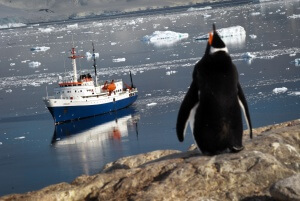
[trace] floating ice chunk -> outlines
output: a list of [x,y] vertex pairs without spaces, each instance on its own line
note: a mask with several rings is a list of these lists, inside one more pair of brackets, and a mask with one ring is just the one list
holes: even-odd
[[6,23],[8,24],[4,24],[0,25],[0,29],[11,28],[18,27],[22,27],[27,25],[23,23]]
[[[217,31],[219,35],[221,38],[234,37],[245,36],[246,34],[246,33],[245,29],[241,26],[237,25],[239,26],[234,26],[226,28],[217,29]],[[208,34],[204,34],[204,35],[199,36],[194,39],[198,40],[207,40],[209,36]]]
[[205,14],[201,15],[205,18],[208,18],[212,16],[208,14],[207,14]]
[[300,91],[293,91],[295,92],[291,92],[287,95],[296,96],[300,96]]
[[126,60],[126,58],[115,58],[117,59],[112,59],[112,61],[117,63],[118,62],[125,62]]
[[24,60],[20,62],[22,63],[26,63],[31,60]]
[[292,16],[288,16],[289,19],[293,19],[300,18],[300,14],[296,15],[298,14],[293,14]]
[[154,106],[158,104],[154,102],[152,103],[147,104],[148,107]]
[[273,89],[273,93],[277,93],[275,94],[281,93],[285,93],[288,89],[285,87],[280,87],[282,88],[277,88]]
[[18,137],[13,138],[17,140],[24,139],[25,139],[25,136],[21,136],[19,137]]
[[160,46],[173,44],[174,43],[179,41],[183,39],[185,39],[189,37],[189,34],[187,33],[181,33],[170,31],[156,31],[151,35],[147,35],[142,38],[143,41],[152,43],[152,44]]
[[12,91],[12,89],[9,89],[4,91],[7,93],[11,93]]
[[262,14],[259,12],[255,12],[251,13],[252,16],[256,16]]
[[292,64],[296,64],[294,65],[298,67],[300,66],[300,58],[297,58],[293,61],[291,61]]
[[44,52],[50,49],[50,47],[42,46],[40,47],[33,47],[32,46],[31,51],[33,51],[37,52],[44,51]]
[[38,28],[39,31],[44,33],[48,33],[53,31],[55,29],[53,27],[50,27],[46,28]]
[[252,34],[251,34],[248,36],[252,39],[256,39],[258,37],[256,35]]
[[99,53],[94,53],[94,56],[92,53],[88,52],[87,51],[85,55],[88,61],[89,60],[90,60],[94,58],[95,56],[95,58],[99,58]]
[[75,24],[67,25],[67,28],[73,28],[71,29],[75,28],[78,28],[78,23]]
[[112,47],[113,46],[117,44],[116,42],[111,42]]
[[167,70],[166,75],[171,75],[177,73],[177,71],[168,71]]
[[190,12],[195,11],[199,11],[212,9],[212,7],[210,6],[205,6],[207,7],[194,8],[192,7],[187,10],[188,11]]
[[41,64],[42,63],[35,61],[33,61],[29,63],[29,67],[32,68],[38,68]]
[[255,55],[249,52],[244,53],[242,56],[244,59],[252,59],[256,57]]
[[2,142],[0,142],[0,145],[2,145]]
[[10,66],[15,66],[15,63],[10,63]]

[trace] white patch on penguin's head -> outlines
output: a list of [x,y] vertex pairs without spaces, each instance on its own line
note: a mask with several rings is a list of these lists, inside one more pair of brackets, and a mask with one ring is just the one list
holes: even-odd
[[224,51],[224,52],[228,53],[228,49],[225,44],[220,37],[217,31],[216,32],[215,24],[213,24],[213,31],[209,33],[209,37],[208,42],[210,46],[210,54],[213,54],[220,51]]

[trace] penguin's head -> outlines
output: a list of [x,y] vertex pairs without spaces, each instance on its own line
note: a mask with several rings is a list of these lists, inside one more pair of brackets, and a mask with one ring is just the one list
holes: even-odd
[[228,53],[228,49],[216,30],[215,24],[213,24],[213,31],[209,33],[208,45],[209,47],[209,54],[213,54],[220,51],[224,51],[224,52]]

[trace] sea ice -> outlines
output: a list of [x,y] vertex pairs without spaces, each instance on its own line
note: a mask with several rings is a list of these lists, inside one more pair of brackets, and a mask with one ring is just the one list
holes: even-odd
[[285,93],[288,89],[285,87],[280,87],[282,88],[277,88],[273,89],[273,93],[277,93],[275,94],[281,93]]
[[177,73],[177,71],[168,71],[167,70],[166,75],[171,75]]
[[293,19],[300,18],[300,14],[296,15],[298,14],[293,14],[292,16],[288,16],[289,19]]
[[126,58],[115,58],[117,59],[112,59],[112,61],[117,63],[118,62],[125,62],[126,60]]
[[290,63],[295,64],[295,66],[299,67],[300,65],[300,58],[296,58],[295,60]]
[[18,137],[13,138],[17,140],[21,139],[25,139],[25,136],[21,136],[19,137]]
[[33,61],[29,63],[29,67],[32,68],[38,68],[41,64],[42,63],[35,61]]
[[252,16],[256,16],[262,14],[259,12],[255,12],[251,13]]
[[73,28],[71,29],[75,28],[78,28],[78,23],[75,24],[67,25],[67,28]]
[[[239,37],[243,36],[244,37],[246,36],[246,32],[244,28],[242,26],[236,25],[238,26],[234,26],[226,28],[217,29],[217,31],[221,38],[228,38],[235,37]],[[207,40],[209,36],[209,34],[205,34],[200,36],[199,36],[194,39],[198,40]]]
[[248,36],[252,39],[256,39],[258,37],[256,35],[252,34],[251,34]]
[[185,39],[189,37],[189,34],[187,33],[181,33],[170,31],[156,31],[151,35],[147,35],[142,38],[143,41],[152,43],[155,45],[159,45],[157,46],[163,45],[167,45],[172,44],[183,39]]
[[[93,59],[93,54],[89,52],[86,52],[85,57],[86,55],[87,60],[89,60]],[[99,53],[94,53],[95,58],[99,58]]]
[[296,96],[300,96],[300,91],[293,91],[295,92],[291,92],[287,95]]
[[154,102],[152,103],[147,104],[148,107],[154,106],[158,104]]
[[211,6],[207,6],[205,7],[196,8],[192,7],[187,10],[188,11],[193,12],[191,11],[196,11],[209,10],[213,8]]
[[44,33],[48,33],[53,31],[55,29],[53,27],[50,27],[46,28],[38,28],[39,31]]
[[17,27],[22,27],[27,25],[23,23],[6,23],[8,24],[4,24],[0,25],[0,29],[12,28]]
[[31,51],[33,51],[37,52],[44,51],[44,52],[50,49],[50,47],[42,46],[40,47],[33,47],[32,46]]

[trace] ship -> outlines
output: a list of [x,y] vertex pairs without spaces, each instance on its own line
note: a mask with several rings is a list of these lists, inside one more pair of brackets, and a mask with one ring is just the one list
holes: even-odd
[[42,99],[52,116],[55,124],[63,123],[68,121],[77,120],[90,117],[104,114],[123,109],[130,106],[137,100],[138,94],[137,88],[133,85],[131,72],[129,70],[131,85],[127,85],[121,80],[102,81],[104,83],[98,83],[97,76],[96,58],[94,50],[94,45],[92,42],[93,52],[92,56],[94,61],[93,68],[94,66],[94,80],[90,73],[82,74],[78,76],[76,64],[76,60],[85,56],[76,55],[76,51],[74,47],[71,50],[71,54],[68,58],[72,59],[73,73],[72,79],[63,79],[63,81],[58,82],[58,87],[54,88],[54,96],[47,96]]

